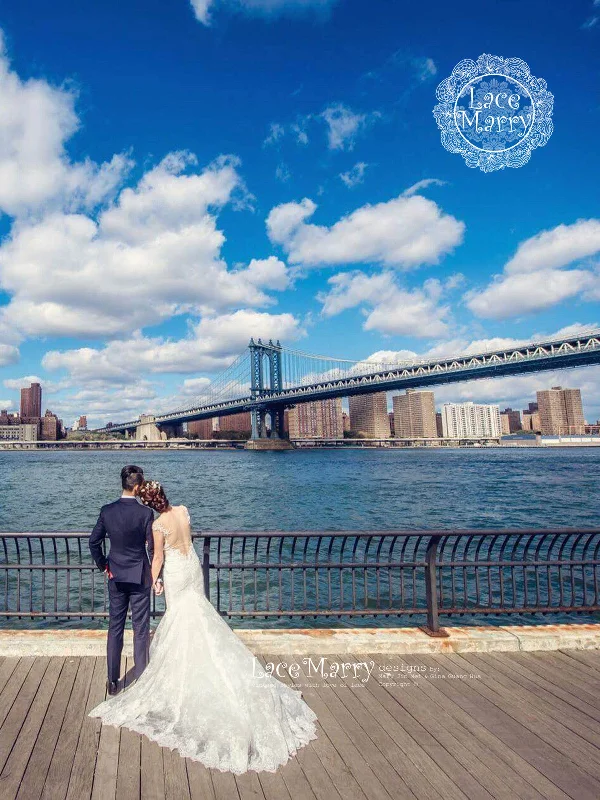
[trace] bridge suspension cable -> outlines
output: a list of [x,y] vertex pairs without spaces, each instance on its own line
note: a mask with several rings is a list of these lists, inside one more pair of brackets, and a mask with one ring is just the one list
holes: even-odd
[[189,410],[214,405],[230,400],[247,397],[250,395],[250,357],[248,351],[245,351],[211,382],[207,384],[206,389],[183,406],[170,413],[177,414]]

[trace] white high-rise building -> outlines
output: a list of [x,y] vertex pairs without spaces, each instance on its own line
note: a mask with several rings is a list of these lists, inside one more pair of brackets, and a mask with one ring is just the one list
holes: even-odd
[[499,405],[480,405],[470,401],[461,404],[453,403],[445,403],[442,408],[442,429],[444,438],[484,438],[488,437],[495,438],[502,435]]

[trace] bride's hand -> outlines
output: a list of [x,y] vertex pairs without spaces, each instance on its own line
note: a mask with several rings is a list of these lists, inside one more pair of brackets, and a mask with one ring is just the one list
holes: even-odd
[[153,588],[156,595],[159,596],[164,592],[164,587],[163,583],[161,579],[157,579],[157,580],[154,584]]

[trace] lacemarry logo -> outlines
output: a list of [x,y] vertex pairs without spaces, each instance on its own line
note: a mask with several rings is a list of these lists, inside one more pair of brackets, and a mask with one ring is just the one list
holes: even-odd
[[546,81],[532,75],[528,65],[520,59],[483,54],[476,61],[465,59],[457,64],[449,77],[440,83],[436,92],[438,102],[433,111],[441,136],[442,145],[450,152],[462,154],[467,166],[489,172],[510,167],[521,167],[529,161],[533,149],[546,145],[553,131],[552,114],[554,97],[547,89]]
[[287,675],[294,680],[299,680],[302,668],[309,679],[317,677],[324,679],[357,680],[366,683],[369,679],[376,665],[373,660],[361,662],[343,662],[331,661],[325,662],[325,658],[315,659],[311,657],[302,658],[300,662],[293,661],[289,662],[267,662],[264,667],[254,656],[253,665],[253,676],[263,678],[269,675],[281,678]]

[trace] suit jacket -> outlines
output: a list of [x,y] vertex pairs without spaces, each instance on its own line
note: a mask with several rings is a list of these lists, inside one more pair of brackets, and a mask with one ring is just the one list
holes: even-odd
[[[108,565],[115,581],[147,585],[151,585],[151,574],[150,565],[153,555],[154,546],[152,528],[154,517],[152,510],[133,499],[120,498],[116,501],[102,507],[98,520],[90,536],[89,545],[91,554],[98,568],[103,572]],[[105,556],[103,546],[105,538],[109,538],[110,546],[108,557]]]

